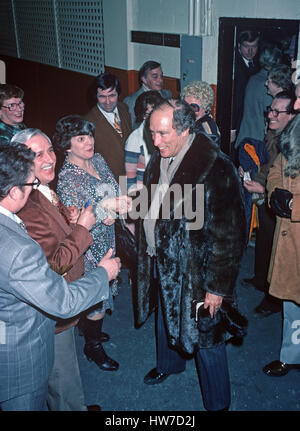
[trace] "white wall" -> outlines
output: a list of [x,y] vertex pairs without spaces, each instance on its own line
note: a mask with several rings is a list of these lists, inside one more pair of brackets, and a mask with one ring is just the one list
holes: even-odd
[[105,53],[105,65],[126,70],[129,69],[128,64],[128,34],[127,11],[127,0],[103,0],[104,35]]
[[103,0],[104,31],[105,49],[105,64],[112,67],[131,70],[138,70],[145,61],[151,59],[162,63],[165,76],[180,77],[180,49],[168,47],[131,43],[131,30],[142,31],[148,31],[170,33],[187,33],[188,19],[188,4],[189,0]]
[[[151,59],[161,62],[163,66],[164,74],[171,77],[180,78],[180,49],[176,48],[130,43],[130,30],[188,34],[189,11],[188,13],[189,0],[103,0],[104,10],[105,54],[105,63],[110,66],[130,70],[138,70],[144,61]],[[278,19],[300,19],[300,0],[212,0],[212,35],[203,37],[203,61],[202,79],[212,84],[217,84],[218,27],[219,17],[273,18]]]

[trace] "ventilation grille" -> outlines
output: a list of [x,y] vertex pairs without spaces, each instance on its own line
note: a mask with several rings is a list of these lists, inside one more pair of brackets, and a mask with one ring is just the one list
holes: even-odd
[[81,1],[73,0],[1,0],[0,5],[0,53],[62,68],[96,76],[104,71],[104,40],[102,0]]
[[15,0],[15,11],[17,30],[19,45],[20,58],[38,62],[55,66],[59,66],[58,57],[58,53],[56,39],[54,12],[52,0],[26,0],[26,3],[22,0]]
[[72,1],[68,2],[62,0],[56,2],[57,6],[57,12],[58,34],[61,68],[77,71],[84,71],[89,74],[97,75],[103,71],[104,61],[103,25],[102,8],[102,1]]
[[0,50],[1,54],[8,55],[14,57],[18,57],[17,50],[17,46],[15,34],[15,30],[13,10],[11,0],[2,0],[0,3]]

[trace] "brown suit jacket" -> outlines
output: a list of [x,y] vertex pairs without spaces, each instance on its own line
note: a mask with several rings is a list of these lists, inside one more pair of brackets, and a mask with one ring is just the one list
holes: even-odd
[[104,158],[109,167],[113,173],[117,181],[119,182],[119,176],[126,176],[125,165],[125,143],[132,130],[131,119],[127,105],[119,101],[117,105],[121,123],[121,128],[123,136],[121,137],[106,119],[97,106],[95,106],[83,117],[87,120],[93,123],[96,127],[95,136],[95,152],[100,153]]
[[[66,273],[65,277],[68,282],[74,281],[84,275],[84,260],[83,255],[87,248],[91,246],[93,242],[92,236],[86,228],[80,225],[70,225],[67,221],[67,217],[62,215],[54,205],[39,191],[35,190],[31,194],[24,208],[17,214],[23,221],[30,236],[39,243],[44,252],[49,263],[55,271],[62,275]],[[62,205],[62,211],[67,215],[68,209]],[[77,320],[72,319],[73,324],[77,324]]]

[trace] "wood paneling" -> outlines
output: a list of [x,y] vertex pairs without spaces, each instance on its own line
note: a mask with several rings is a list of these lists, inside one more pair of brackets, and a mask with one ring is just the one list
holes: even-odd
[[[94,80],[93,76],[87,75],[29,61],[1,55],[0,59],[4,61],[6,65],[6,82],[21,87],[25,92],[24,100],[26,104],[24,122],[29,127],[35,127],[39,128],[51,137],[54,132],[56,123],[62,116],[73,114],[83,115],[92,107],[95,102],[94,95],[91,94],[91,88]],[[109,67],[105,67],[106,72],[115,74],[119,78],[122,90],[120,100],[135,91],[139,88],[137,71],[128,71]],[[165,88],[170,89],[175,97],[179,95],[177,79],[165,77]]]

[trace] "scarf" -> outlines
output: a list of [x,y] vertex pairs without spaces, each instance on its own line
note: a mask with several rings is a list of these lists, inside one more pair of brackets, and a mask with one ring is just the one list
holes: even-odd
[[155,229],[156,221],[159,216],[160,207],[167,192],[170,184],[185,155],[189,149],[196,135],[193,132],[189,137],[177,155],[173,158],[161,158],[160,165],[160,177],[148,212],[143,223],[147,245],[147,254],[150,256],[156,256],[155,235],[154,231]]

